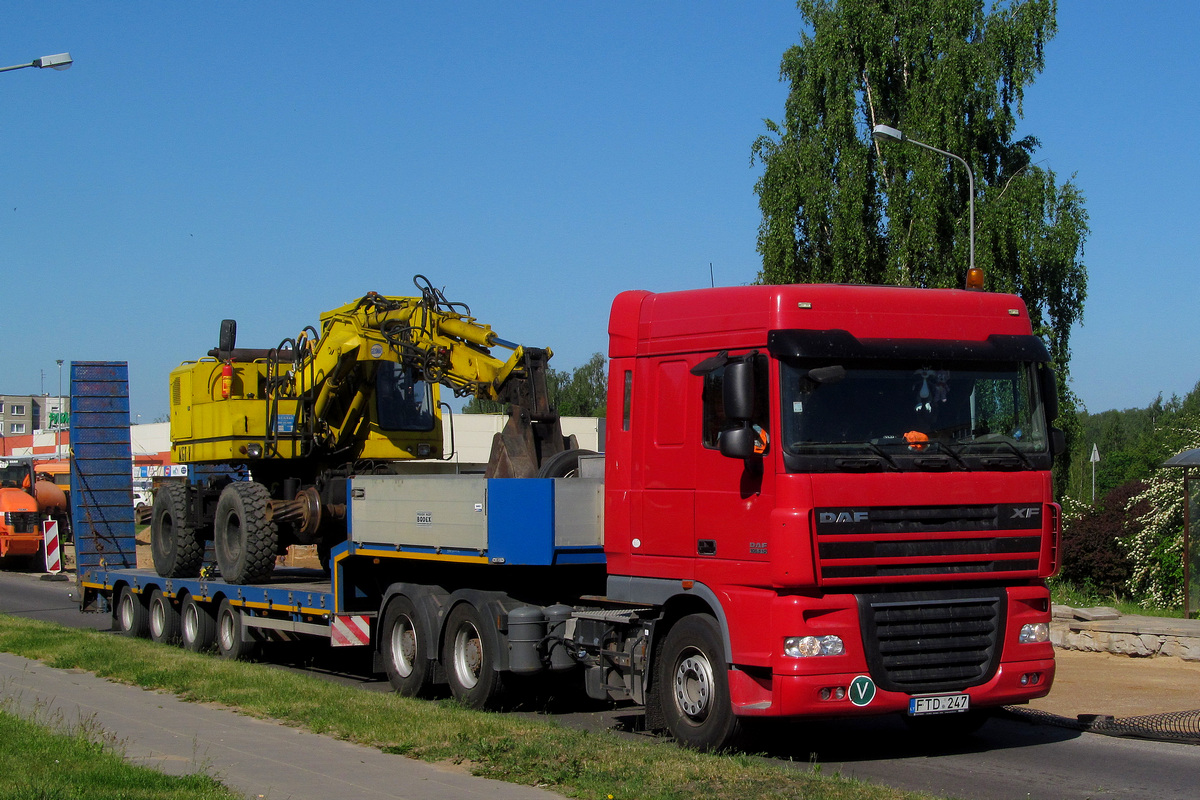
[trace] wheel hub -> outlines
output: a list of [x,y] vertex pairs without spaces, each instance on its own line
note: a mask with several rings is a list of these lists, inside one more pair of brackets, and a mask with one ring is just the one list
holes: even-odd
[[680,660],[675,672],[674,683],[674,690],[676,701],[681,711],[690,718],[699,719],[706,716],[713,693],[714,682],[711,667],[707,659],[697,653]]

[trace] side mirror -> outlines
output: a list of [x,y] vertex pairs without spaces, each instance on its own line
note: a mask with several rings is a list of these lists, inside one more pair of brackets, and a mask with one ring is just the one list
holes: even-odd
[[755,456],[755,444],[758,436],[750,424],[745,424],[740,427],[721,431],[718,438],[718,446],[722,455],[730,458],[747,459]]
[[745,421],[749,420],[753,417],[755,402],[755,390],[754,365],[750,360],[731,362],[724,368],[723,393],[724,412],[727,419]]
[[1050,448],[1052,457],[1056,457],[1067,451],[1065,435],[1063,430],[1056,428],[1050,428]]
[[237,325],[235,320],[229,319],[221,321],[218,349],[224,353],[229,353],[235,349],[236,335]]
[[1041,364],[1038,369],[1038,375],[1043,404],[1046,414],[1047,424],[1051,424],[1057,419],[1059,412],[1058,394],[1056,377],[1052,368],[1049,364]]

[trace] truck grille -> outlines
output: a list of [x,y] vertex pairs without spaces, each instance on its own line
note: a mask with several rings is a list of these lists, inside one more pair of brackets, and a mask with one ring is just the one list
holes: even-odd
[[862,594],[857,596],[867,661],[876,684],[887,690],[914,693],[960,690],[986,682],[995,674],[1002,643],[1006,595],[1001,587],[972,587],[963,589]]
[[868,583],[937,576],[960,578],[975,575],[1018,577],[1037,576],[1042,542],[1042,505],[1038,503],[959,506],[868,508],[820,508],[813,510],[820,575],[822,584]]
[[12,534],[21,533],[26,534],[39,532],[39,513],[35,511],[13,511],[15,512],[4,512],[5,523],[11,528]]

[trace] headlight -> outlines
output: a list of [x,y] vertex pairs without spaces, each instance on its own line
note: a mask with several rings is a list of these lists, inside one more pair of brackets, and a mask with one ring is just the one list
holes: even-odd
[[1046,623],[1025,624],[1020,630],[1019,639],[1019,643],[1043,643],[1049,640],[1049,625]]
[[844,651],[844,646],[840,637],[832,635],[820,636],[789,637],[784,640],[784,654],[789,657],[798,658],[832,655],[841,655]]

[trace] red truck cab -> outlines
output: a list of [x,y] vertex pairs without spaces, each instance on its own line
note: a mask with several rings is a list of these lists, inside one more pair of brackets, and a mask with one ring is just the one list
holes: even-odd
[[610,370],[605,475],[605,546],[610,600],[661,605],[676,636],[659,631],[647,715],[659,715],[677,738],[700,747],[723,746],[745,717],[835,716],[897,712],[962,724],[980,719],[980,710],[1044,696],[1054,677],[1047,578],[1056,572],[1061,512],[1052,499],[1050,467],[1063,435],[1049,426],[1056,414],[1056,389],[1046,346],[1033,335],[1027,309],[1016,296],[972,291],[833,285],[739,287],[666,293],[624,292],[614,300],[610,322]]

